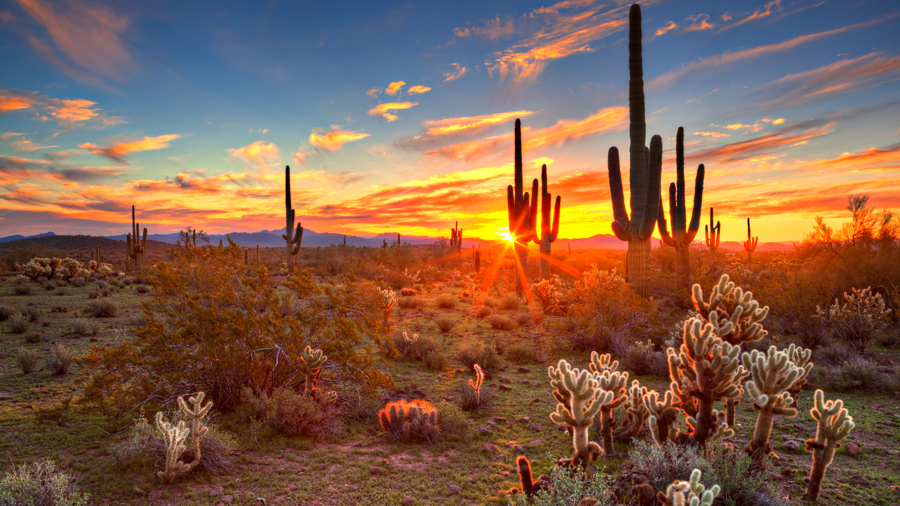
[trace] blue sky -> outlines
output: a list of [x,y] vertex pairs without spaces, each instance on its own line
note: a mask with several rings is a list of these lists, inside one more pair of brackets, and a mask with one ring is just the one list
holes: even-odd
[[[571,238],[610,232],[611,210],[605,162],[609,146],[627,147],[627,2],[375,2],[307,4],[284,2],[96,2],[21,0],[0,3],[0,235],[39,233],[119,234],[129,226],[131,204],[152,234],[192,227],[218,233],[280,228],[284,223],[283,168],[291,164],[295,209],[303,226],[319,232],[442,234],[457,220],[472,236],[491,237],[506,226],[505,187],[512,182],[512,126],[518,116],[524,123],[526,178],[538,177],[541,163],[548,164],[551,193],[562,195],[561,236]],[[674,135],[684,125],[689,189],[698,163],[707,167],[703,209],[714,206],[726,240],[742,240],[747,216],[763,242],[801,239],[817,214],[835,223],[844,220],[847,195],[868,192],[875,208],[900,208],[900,124],[897,120],[900,103],[900,5],[891,1],[719,1],[642,1],[648,133],[664,136],[664,186],[674,179]]]

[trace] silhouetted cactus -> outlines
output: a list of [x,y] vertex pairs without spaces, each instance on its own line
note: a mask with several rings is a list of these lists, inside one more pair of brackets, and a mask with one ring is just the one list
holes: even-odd
[[481,261],[480,248],[477,248],[474,252],[474,269],[477,274],[480,270],[481,265]]
[[288,269],[291,273],[295,270],[296,258],[301,248],[303,229],[298,223],[294,229],[296,221],[295,211],[292,207],[291,200],[290,167],[286,165],[285,172],[286,231],[282,236],[286,243]]
[[140,224],[135,222],[135,206],[132,204],[132,232],[126,236],[126,271],[127,269],[129,260],[135,271],[140,272],[142,267],[140,262],[145,251],[147,238],[147,228],[143,228],[143,237],[139,242],[138,239],[140,228]]
[[462,229],[458,227],[458,222],[459,221],[455,222],[455,227],[451,229],[451,237],[450,244],[451,250],[461,251],[462,239]]
[[743,244],[744,249],[748,254],[748,264],[752,264],[752,254],[755,250],[757,246],[758,242],[758,237],[751,237],[751,231],[750,218],[747,218],[747,227],[748,239]]
[[720,238],[721,226],[719,222],[715,222],[715,226],[713,226],[714,220],[714,213],[712,205],[710,208],[710,221],[709,225],[705,226],[706,243],[710,251],[715,251],[718,249],[720,242]]
[[825,402],[823,390],[816,390],[814,396],[815,407],[810,411],[811,415],[818,423],[816,437],[806,441],[806,451],[813,453],[813,465],[807,483],[807,488],[803,498],[808,501],[816,501],[819,495],[826,470],[833,460],[836,449],[841,446],[840,441],[844,439],[855,426],[852,418],[840,399]]
[[703,164],[699,165],[695,181],[694,200],[690,223],[687,225],[684,166],[684,128],[679,126],[676,137],[676,183],[671,183],[669,189],[669,212],[672,225],[672,235],[668,233],[661,195],[657,221],[661,236],[664,243],[675,248],[676,252],[676,275],[679,285],[688,290],[691,282],[689,257],[690,245],[693,241],[699,229],[700,218],[705,170]]
[[524,192],[521,129],[521,120],[517,118],[515,123],[514,152],[514,185],[509,185],[507,194],[509,234],[516,240],[514,246],[521,270],[517,269],[516,293],[520,296],[524,293],[525,287],[529,285],[528,281],[525,277],[527,272],[527,246],[536,236],[536,227],[538,196],[538,180],[534,179],[531,193]]
[[628,243],[626,262],[627,277],[633,291],[646,299],[650,293],[650,265],[651,237],[657,221],[660,196],[662,153],[662,138],[656,134],[651,140],[649,154],[646,147],[646,133],[645,110],[643,87],[641,15],[640,5],[633,4],[629,16],[629,66],[630,158],[630,218],[625,206],[620,169],[618,149],[611,147],[608,154],[609,181],[614,215],[612,229],[617,238]]
[[534,242],[540,245],[540,275],[541,279],[549,279],[551,272],[551,266],[550,262],[551,254],[551,243],[555,242],[558,237],[560,213],[561,209],[561,196],[557,195],[554,208],[551,213],[552,197],[548,190],[547,171],[546,164],[542,165],[541,188],[541,232],[540,237],[535,237]]

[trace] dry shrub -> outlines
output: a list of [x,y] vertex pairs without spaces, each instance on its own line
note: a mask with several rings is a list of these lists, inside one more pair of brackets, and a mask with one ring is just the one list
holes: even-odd
[[492,309],[486,305],[482,305],[478,310],[475,315],[479,318],[484,318],[490,316],[492,313]]
[[613,351],[618,355],[624,355],[626,343],[630,340],[633,332],[646,328],[649,323],[640,306],[638,298],[615,271],[601,271],[594,267],[584,272],[583,279],[575,282],[571,295],[572,301],[565,319],[566,327],[566,337],[574,347],[584,350]]
[[18,284],[14,286],[13,291],[15,295],[30,295],[32,291],[32,284]]
[[25,342],[31,344],[35,344],[39,343],[43,341],[43,337],[40,333],[35,331],[30,331],[24,336]]
[[6,321],[10,318],[15,314],[16,314],[16,310],[12,307],[8,305],[4,304],[0,304],[0,322]]
[[115,303],[110,300],[99,300],[88,303],[84,310],[84,312],[98,318],[105,318],[117,316],[118,309]]
[[78,490],[76,485],[78,481],[76,477],[65,471],[57,470],[54,461],[47,459],[42,459],[29,465],[13,466],[0,481],[0,506],[17,506],[21,505],[38,506],[84,506],[89,504],[90,496]]
[[454,328],[456,324],[456,320],[452,317],[448,315],[440,315],[435,321],[438,328],[441,332],[446,333],[450,331]]
[[669,373],[667,356],[662,352],[655,350],[653,345],[650,341],[644,342],[637,341],[629,347],[627,352],[623,358],[623,369],[629,371],[633,374],[639,376],[651,375],[662,377],[668,377]]
[[420,297],[401,297],[398,302],[399,307],[406,309],[420,309],[425,307],[427,303],[425,299]]
[[500,359],[494,348],[481,342],[467,342],[461,346],[457,353],[457,359],[465,365],[467,369],[472,369],[474,364],[478,364],[484,369],[490,371],[496,371],[500,365]]
[[498,314],[494,314],[487,317],[487,322],[495,329],[508,331],[513,329],[516,325],[512,319],[505,315]]
[[471,426],[468,422],[467,416],[454,404],[443,402],[436,405],[439,413],[438,422],[442,439],[453,441],[461,441],[466,439],[470,434],[471,430]]
[[77,335],[82,336],[90,335],[95,336],[100,332],[100,326],[99,322],[85,319],[74,319],[70,326],[70,332]]
[[40,359],[40,355],[37,350],[29,348],[19,348],[14,355],[14,361],[20,368],[24,374],[28,374],[34,371]]
[[454,309],[457,307],[458,301],[456,297],[451,294],[440,294],[435,300],[435,304],[438,308],[447,309]]
[[30,325],[30,321],[27,316],[20,313],[16,313],[16,314],[9,318],[9,328],[11,332],[16,334],[23,333],[27,331]]
[[305,395],[288,388],[281,387],[275,390],[271,395],[263,393],[256,394],[249,388],[243,389],[241,410],[247,415],[280,433],[289,436],[299,436],[319,439],[339,433],[338,410],[334,403],[319,402],[311,396]]
[[32,307],[27,307],[22,310],[22,314],[28,318],[31,323],[40,323],[42,319],[42,315],[39,309]]
[[515,318],[515,321],[517,325],[522,327],[526,327],[534,323],[531,315],[527,312],[518,312]]
[[490,308],[495,309],[500,305],[499,301],[493,298],[487,298],[483,301],[483,305]]
[[426,353],[423,359],[423,362],[428,369],[433,370],[437,370],[439,371],[445,368],[447,363],[447,355],[436,349]]
[[410,288],[402,288],[400,292],[401,296],[407,296],[411,297],[415,296],[419,293],[416,289]]
[[398,329],[392,333],[392,340],[395,348],[400,354],[402,358],[413,360],[424,360],[428,354],[439,349],[439,343],[430,336],[422,335],[404,331]]
[[499,304],[499,308],[503,310],[517,310],[519,306],[520,302],[517,296],[513,293],[510,293],[501,298]]
[[55,375],[64,375],[68,373],[68,370],[74,360],[71,352],[61,344],[55,343],[50,347],[50,351],[45,359],[45,367]]
[[[139,417],[128,430],[124,440],[119,444],[113,447],[113,454],[117,461],[124,463],[136,462],[142,465],[154,465],[159,471],[165,467],[166,453],[167,448],[162,434],[159,429],[147,421],[145,417]],[[201,456],[199,467],[213,474],[221,474],[231,469],[231,463],[228,455],[235,450],[237,446],[235,438],[229,434],[222,431],[215,424],[207,423],[208,431],[200,440],[200,452]],[[180,410],[173,413],[167,413],[166,419],[175,424],[183,419]]]
[[508,347],[505,354],[506,358],[512,362],[517,363],[535,363],[539,362],[539,351],[533,344],[523,341],[514,344]]
[[871,287],[860,289],[852,288],[852,294],[844,293],[843,296],[846,301],[843,305],[836,299],[832,305],[826,309],[817,306],[816,317],[826,323],[832,335],[842,342],[849,344],[857,351],[862,352],[870,341],[881,334],[888,326],[885,316],[892,311],[886,308],[881,294],[871,292]]

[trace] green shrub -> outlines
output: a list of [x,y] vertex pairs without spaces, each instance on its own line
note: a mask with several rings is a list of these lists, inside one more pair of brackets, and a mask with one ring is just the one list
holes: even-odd
[[88,504],[90,496],[78,490],[75,486],[76,478],[65,471],[58,471],[53,461],[44,459],[35,462],[30,465],[14,466],[0,481],[0,506],[83,506]]
[[[530,500],[526,495],[521,493],[508,496],[508,504],[512,506],[576,506],[582,498],[590,497],[598,500],[597,506],[609,506],[613,504],[609,498],[609,487],[606,480],[595,477],[590,477],[587,473],[583,473],[576,467],[571,468],[559,466],[553,466],[550,476],[551,484],[549,490],[539,490]],[[534,480],[538,480],[539,470],[533,467],[532,471]]]
[[519,342],[508,347],[505,354],[508,360],[515,363],[535,363],[539,362],[539,353],[537,349],[534,345],[527,342]]
[[446,333],[453,329],[456,324],[456,320],[452,317],[448,315],[440,315],[435,321],[438,328],[441,332]]
[[499,308],[503,310],[518,310],[520,302],[518,298],[514,293],[506,294],[499,302]]
[[497,314],[493,314],[488,317],[487,321],[494,329],[503,330],[512,330],[516,325],[512,319],[505,315]]
[[438,409],[438,423],[442,438],[452,441],[461,441],[466,439],[470,434],[471,430],[471,426],[468,422],[467,416],[454,404],[442,402],[435,407]]
[[[124,440],[113,447],[113,454],[118,462],[123,463],[137,462],[141,465],[164,469],[167,449],[162,435],[157,427],[147,421],[145,417],[139,417],[128,430]],[[199,466],[213,474],[220,474],[227,471],[231,468],[229,454],[236,449],[237,445],[234,437],[220,430],[216,425],[209,423],[207,432],[200,440],[201,457]],[[180,410],[173,413],[166,413],[165,418],[175,424],[182,420],[182,414]]]
[[492,309],[486,305],[482,305],[478,310],[476,314],[477,318],[484,318],[490,316],[492,313]]
[[461,346],[457,354],[457,359],[465,365],[467,369],[472,369],[473,365],[477,363],[484,369],[490,371],[496,371],[500,365],[500,359],[494,348],[483,343],[479,342],[467,342]]
[[458,303],[457,299],[454,295],[450,294],[441,294],[435,299],[435,303],[438,308],[447,309],[455,309]]
[[16,363],[21,369],[24,374],[29,374],[35,369],[40,359],[40,355],[37,350],[30,348],[19,348],[14,355],[14,359]]
[[11,332],[16,334],[23,333],[27,331],[30,325],[30,321],[28,317],[20,313],[15,313],[9,320],[9,327]]
[[70,332],[80,336],[85,336],[89,335],[96,336],[100,330],[100,326],[99,322],[85,319],[73,319],[70,328]]
[[8,305],[4,304],[0,304],[0,322],[6,321],[10,318],[15,314],[16,314],[16,310],[12,307]]
[[38,332],[34,331],[30,331],[25,334],[24,338],[26,343],[35,344],[39,343],[43,341],[43,336]]
[[115,303],[110,300],[99,300],[88,303],[84,310],[84,312],[98,318],[113,317],[117,315],[118,309]]
[[423,362],[428,369],[435,370],[442,370],[446,366],[447,362],[447,358],[445,354],[439,350],[435,349],[428,352],[424,355]]
[[289,436],[300,436],[320,439],[337,433],[340,429],[337,417],[339,409],[333,404],[321,403],[312,397],[284,387],[276,389],[270,396],[264,393],[257,394],[246,387],[242,392],[242,404],[240,409],[245,413],[282,434]]
[[23,283],[15,285],[13,290],[15,295],[30,295],[32,291],[32,285]]
[[60,344],[55,343],[50,347],[50,351],[45,359],[45,367],[55,375],[64,375],[68,373],[68,370],[74,360],[70,351]]
[[439,343],[429,336],[416,334],[398,329],[392,333],[392,340],[395,348],[400,354],[402,358],[413,360],[423,360],[430,353],[439,349]]
[[21,311],[24,316],[26,316],[31,323],[40,323],[42,319],[42,315],[39,309],[35,307],[26,307]]
[[100,297],[100,290],[94,287],[90,287],[92,288],[89,288],[86,294],[89,300],[90,299],[96,299]]
[[135,288],[136,291],[141,294],[145,294],[149,292],[150,288],[147,286],[142,284],[140,285],[136,285]]
[[87,283],[87,281],[83,278],[74,278],[69,281],[70,285],[74,286],[75,287],[84,287]]

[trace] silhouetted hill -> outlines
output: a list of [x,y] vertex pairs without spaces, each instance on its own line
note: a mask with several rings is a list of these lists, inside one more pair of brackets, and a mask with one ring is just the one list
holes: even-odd
[[46,233],[33,235],[31,236],[13,235],[0,238],[0,243],[8,242],[17,240],[34,238],[38,238],[48,236],[53,236],[56,234],[52,231]]
[[[0,258],[10,267],[17,263],[23,264],[32,258],[39,257],[70,257],[85,263],[91,260],[91,250],[99,245],[105,262],[113,264],[114,268],[124,269],[124,262],[126,254],[126,245],[124,240],[116,240],[104,237],[81,235],[50,235],[42,234],[42,236],[15,240],[0,243]],[[172,245],[165,243],[148,239],[144,259],[161,259]]]

